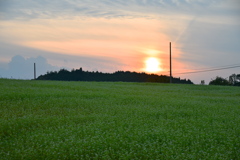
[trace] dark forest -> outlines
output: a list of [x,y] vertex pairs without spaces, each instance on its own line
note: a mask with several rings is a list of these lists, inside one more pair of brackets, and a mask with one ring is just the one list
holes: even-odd
[[[96,72],[83,71],[82,68],[74,70],[70,71],[69,71],[65,69],[61,69],[60,71],[54,71],[48,72],[44,75],[39,76],[36,80],[49,80],[70,81],[93,81],[114,82],[120,82],[118,81],[125,82],[146,82],[165,83],[169,83],[171,77],[164,75],[148,74],[143,72],[141,73],[126,71],[117,71],[113,73],[104,73],[96,71]],[[190,84],[194,84],[188,79],[189,80],[177,78],[173,78],[173,83]]]

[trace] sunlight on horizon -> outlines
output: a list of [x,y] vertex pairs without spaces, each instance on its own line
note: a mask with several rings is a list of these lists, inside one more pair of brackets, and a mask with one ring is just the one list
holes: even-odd
[[[56,59],[52,58],[48,61],[56,66],[66,66],[73,68],[78,68],[81,66],[90,70],[101,70],[104,72],[113,72],[116,70],[128,70],[140,72],[157,73],[166,71],[168,64],[166,60],[167,56],[169,39],[171,38],[164,32],[168,29],[164,22],[156,19],[151,20],[143,18],[137,18],[133,21],[129,19],[112,19],[98,18],[84,19],[78,18],[70,20],[61,19],[59,20],[54,20],[50,23],[48,19],[34,20],[28,23],[18,22],[18,29],[15,29],[16,22],[5,22],[6,31],[12,30],[12,32],[5,32],[10,34],[4,36],[7,37],[12,36],[12,43],[21,46],[38,50],[42,52],[49,52],[60,56],[67,55],[75,57],[74,60],[67,57],[68,63],[61,58]],[[75,61],[77,57],[88,60],[92,60],[91,63]],[[153,59],[146,60],[146,59],[152,57]],[[47,23],[48,25],[43,25]]]
[[145,62],[145,70],[146,72],[155,73],[163,70],[162,69],[160,66],[160,64],[161,64],[157,58],[153,57],[150,57],[146,59]]

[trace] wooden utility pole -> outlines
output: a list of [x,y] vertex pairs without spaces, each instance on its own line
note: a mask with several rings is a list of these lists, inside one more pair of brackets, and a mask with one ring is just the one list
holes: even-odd
[[172,83],[172,62],[171,49],[171,41],[170,43],[170,83]]
[[34,62],[34,80],[36,80],[36,64]]

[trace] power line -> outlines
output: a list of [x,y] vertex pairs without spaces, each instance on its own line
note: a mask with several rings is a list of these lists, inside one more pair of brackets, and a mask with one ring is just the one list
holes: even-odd
[[[192,71],[190,72],[196,72],[194,71],[198,72],[196,71],[209,70],[223,68],[225,68],[239,66],[240,65],[238,62],[238,64],[224,65],[220,66],[208,67],[195,69],[191,69]],[[179,73],[185,73],[185,71],[182,71],[182,72]],[[183,70],[190,70],[188,69],[181,69]],[[187,72],[189,71],[186,71]]]
[[[239,62],[238,64],[225,65],[221,66],[210,67],[204,68],[195,69],[191,69],[192,71],[180,72],[174,73],[177,74],[182,74],[193,73],[209,71],[220,70],[226,69],[237,68],[240,66]],[[161,73],[168,74],[169,74],[170,71],[166,71],[168,72],[163,72]],[[186,70],[188,69],[184,69],[182,70]]]
[[240,66],[240,65],[236,66],[233,66],[221,68],[211,69],[196,71],[189,72],[175,73],[176,74],[190,74],[195,73],[208,72],[212,71],[223,70],[235,68],[239,68]]

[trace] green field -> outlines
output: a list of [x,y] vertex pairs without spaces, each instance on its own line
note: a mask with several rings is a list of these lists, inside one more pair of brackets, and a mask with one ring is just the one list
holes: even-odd
[[240,87],[234,87],[166,84],[153,83],[91,82],[70,82],[14,80],[0,79],[0,159],[6,160],[17,159],[29,160],[38,159],[151,159],[231,159],[240,159]]

